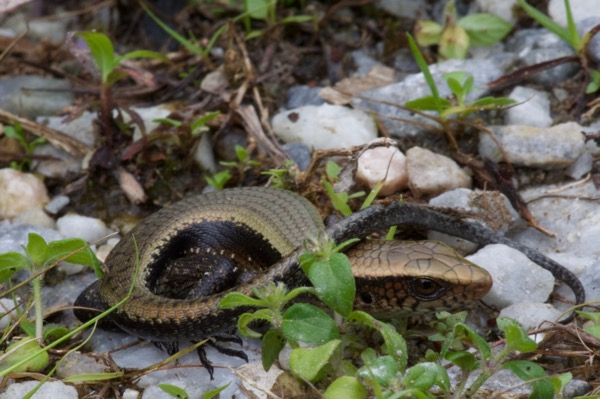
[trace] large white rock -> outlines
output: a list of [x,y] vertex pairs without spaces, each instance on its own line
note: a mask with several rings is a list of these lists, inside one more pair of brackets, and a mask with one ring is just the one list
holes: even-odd
[[11,218],[24,211],[34,208],[42,208],[49,200],[46,188],[42,182],[33,174],[25,173],[10,168],[0,169],[0,219],[4,219]]
[[476,253],[465,258],[486,269],[492,277],[494,282],[491,291],[483,298],[483,302],[500,309],[523,302],[538,302],[542,303],[546,301],[554,288],[554,278],[551,273],[531,261],[522,253],[505,245],[493,244],[483,248]]
[[367,143],[377,137],[377,128],[372,118],[365,112],[341,106],[324,104],[320,106],[308,105],[280,113],[273,117],[272,126],[275,133],[286,142],[301,142],[313,149],[320,150],[325,149],[346,148]]

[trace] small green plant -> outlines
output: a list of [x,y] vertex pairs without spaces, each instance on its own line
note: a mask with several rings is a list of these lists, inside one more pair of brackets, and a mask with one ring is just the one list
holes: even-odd
[[[442,334],[434,335],[432,339],[441,341],[441,352],[429,351],[421,362],[408,368],[407,343],[392,325],[378,320],[363,312],[353,310],[355,287],[349,259],[339,252],[347,243],[337,246],[325,238],[312,243],[311,251],[300,256],[300,265],[313,286],[294,288],[289,292],[283,284],[272,283],[254,291],[254,298],[237,292],[229,294],[220,302],[219,307],[225,309],[240,306],[258,307],[255,312],[242,314],[238,321],[238,329],[242,335],[255,338],[262,337],[262,360],[265,371],[270,368],[287,342],[292,348],[289,363],[291,373],[300,380],[316,384],[328,382],[324,389],[324,398],[350,397],[355,398],[433,398],[432,389],[436,389],[444,398],[471,397],[492,374],[503,369],[509,369],[521,379],[531,384],[533,391],[532,397],[550,399],[564,387],[571,377],[569,373],[548,377],[540,365],[527,361],[506,359],[515,352],[530,353],[538,346],[516,322],[503,318],[498,319],[498,326],[505,336],[505,346],[493,355],[490,345],[463,322],[464,317],[441,314],[437,328]],[[381,348],[365,347],[362,339],[357,338],[356,326],[365,327],[376,330],[384,340]],[[288,304],[302,294],[316,295],[333,313],[334,318],[318,307],[305,303]],[[461,382],[452,388],[443,361],[450,361],[462,371]],[[268,322],[271,327],[262,335],[250,327],[255,321]],[[359,366],[343,357],[353,351],[358,351],[360,362]],[[468,377],[476,370],[480,373],[469,386]],[[308,347],[301,347],[300,342],[312,345]],[[475,352],[466,349],[472,347]]]
[[444,26],[432,21],[418,20],[415,27],[415,37],[418,44],[422,46],[439,45],[439,54],[444,58],[448,59],[452,58],[465,59],[470,45],[488,46],[498,42],[508,34],[513,27],[510,23],[492,14],[486,13],[479,13],[468,15],[462,18],[458,18],[454,0],[449,0],[446,5],[443,14]]
[[350,195],[346,192],[336,192],[333,186],[339,179],[341,168],[334,161],[327,161],[325,169],[327,177],[322,179],[322,183],[329,198],[334,208],[344,216],[349,216],[352,212],[350,207],[348,201],[355,198],[359,198],[365,195],[365,192],[361,191]]
[[545,28],[559,37],[572,47],[577,53],[582,65],[589,75],[590,81],[586,88],[586,94],[594,93],[600,89],[600,70],[589,69],[586,54],[587,46],[592,37],[592,31],[588,32],[582,38],[578,35],[575,22],[572,14],[569,0],[564,0],[567,23],[566,27],[561,26],[555,22],[550,18],[532,6],[528,4],[526,0],[516,0],[520,7],[532,18]]
[[[473,113],[487,110],[502,109],[516,104],[515,100],[505,97],[486,97],[467,103],[467,95],[472,92],[474,82],[472,77],[463,72],[448,73],[443,75],[452,94],[451,98],[447,99],[440,96],[438,88],[429,68],[414,39],[411,35],[407,34],[409,46],[416,62],[431,92],[431,95],[406,102],[404,107],[438,123],[454,148],[458,150],[458,145],[454,137],[452,125],[454,123],[469,125],[482,130],[488,131],[479,126],[470,124],[464,119]],[[431,115],[422,111],[432,111],[437,112],[438,116]],[[435,129],[432,125],[428,128]]]
[[270,176],[270,182],[273,187],[280,189],[289,189],[293,187],[293,183],[295,176],[295,171],[296,171],[294,162],[291,160],[287,160],[281,168],[271,169],[261,172],[262,175]]
[[[221,165],[235,170],[240,180],[243,180],[247,171],[252,168],[260,167],[261,163],[257,161],[250,159],[250,157],[247,149],[237,144],[235,147],[236,156],[237,160],[229,162],[224,161],[220,162]],[[223,189],[227,183],[233,176],[230,170],[223,170],[223,171],[216,173],[211,176],[205,176],[207,183],[219,190]]]
[[[0,283],[7,282],[17,270],[25,270],[29,272],[32,291],[32,296],[35,318],[34,325],[26,320],[25,316],[20,317],[20,327],[28,337],[16,341],[11,344],[0,358],[0,374],[9,370],[16,371],[37,371],[45,368],[48,364],[49,358],[46,351],[41,350],[41,345],[46,341],[52,341],[59,340],[70,332],[66,329],[49,324],[44,326],[42,300],[41,293],[43,274],[50,267],[62,261],[91,266],[99,270],[100,263],[84,241],[79,239],[67,239],[48,243],[38,234],[30,233],[27,244],[24,248],[25,255],[15,252],[0,254]],[[18,305],[14,308],[19,310]]]
[[[105,34],[98,32],[79,32],[75,36],[84,40],[89,49],[100,77],[100,95],[99,118],[104,128],[109,148],[115,140],[114,137],[112,119],[113,121],[112,111],[114,107],[112,94],[111,90],[114,84],[128,76],[124,69],[120,69],[120,64],[125,60],[137,58],[149,58],[158,59],[168,63],[168,59],[162,54],[146,50],[140,50],[134,51],[118,56],[115,53],[113,45],[111,41]],[[132,117],[132,121],[140,118]],[[83,65],[87,65],[84,61]]]
[[264,21],[268,27],[272,27],[278,24],[284,25],[286,24],[308,22],[312,21],[316,23],[315,17],[308,15],[293,15],[277,20],[277,5],[283,3],[291,3],[290,1],[272,0],[244,0],[244,8],[245,12],[242,18],[247,33],[246,38],[247,40],[262,36],[265,32],[265,30],[260,30],[252,29],[251,24],[251,19],[254,19]]
[[[17,141],[27,156],[33,154],[35,148],[40,145],[45,144],[46,140],[42,137],[37,137],[30,141],[27,139],[27,135],[19,122],[15,121],[13,126],[7,125],[3,126],[2,130],[5,136],[9,137]],[[21,170],[31,167],[31,159],[24,158],[23,160],[11,162],[10,167],[14,169]]]

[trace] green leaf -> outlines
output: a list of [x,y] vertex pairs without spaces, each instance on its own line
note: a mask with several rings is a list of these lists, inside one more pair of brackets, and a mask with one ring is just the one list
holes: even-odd
[[293,375],[302,380],[304,380],[315,383],[325,377],[329,360],[340,347],[341,340],[333,340],[323,345],[312,348],[297,348],[292,351],[290,357],[290,369]]
[[470,14],[459,20],[457,24],[467,32],[471,44],[481,46],[488,46],[496,43],[506,36],[512,30],[512,24],[492,14],[486,13],[478,13],[474,14]]
[[600,86],[600,71],[591,69],[589,71],[590,76],[592,80],[588,85],[586,89],[586,94],[589,94],[594,93],[599,90]]
[[220,393],[230,386],[231,382],[211,390],[207,391],[202,395],[202,399],[212,399],[219,396]]
[[338,338],[339,334],[339,330],[333,319],[329,315],[319,308],[310,304],[300,303],[295,303],[283,313],[283,319],[281,329],[286,339],[295,342],[315,343],[320,344]]
[[368,397],[368,393],[365,387],[359,382],[357,378],[350,376],[341,376],[332,383],[329,386],[326,390],[323,395],[325,399],[338,399],[342,398],[347,399],[365,399]]
[[457,323],[454,328],[454,336],[465,335],[471,342],[480,353],[483,360],[489,360],[491,356],[491,350],[490,346],[485,339],[476,333],[467,325],[462,323]]
[[31,267],[28,259],[23,255],[19,253],[15,252],[7,252],[9,253],[0,254],[0,283],[7,281],[11,277],[13,273],[19,270],[26,269]]
[[227,170],[226,170],[216,173],[211,177],[212,176],[205,176],[207,183],[214,187],[214,188],[218,190],[222,190],[227,182],[231,179],[232,175],[230,174],[232,173]]
[[441,98],[437,99],[433,96],[427,96],[408,101],[403,105],[410,109],[421,111],[435,111],[442,112],[437,108],[441,107],[441,109],[448,107],[451,103],[446,99]]
[[122,55],[115,58],[115,66],[117,66],[121,61],[129,59],[142,58],[157,59],[166,63],[170,60],[166,56],[161,53],[156,52],[148,50],[137,50]]
[[207,391],[202,395],[202,399],[212,399],[216,397],[219,397],[220,392],[224,391],[224,390],[230,386],[231,382],[211,390]]
[[277,3],[273,0],[244,0],[244,8],[248,15],[252,18],[266,21],[269,15],[269,7],[271,7],[271,3]]
[[443,29],[441,25],[433,21],[417,20],[414,28],[415,34],[415,39],[419,45],[425,47],[437,44],[439,43]]
[[189,396],[185,389],[182,388],[171,384],[158,384],[159,388],[165,392],[166,393],[176,398],[181,399],[189,399]]
[[355,322],[377,330],[385,341],[383,346],[387,354],[393,357],[398,365],[398,370],[403,371],[406,367],[408,356],[408,352],[406,342],[403,338],[392,325],[379,321],[372,316],[362,311],[354,311],[346,318],[350,322]]
[[55,341],[65,336],[71,332],[68,328],[54,324],[46,324],[43,328],[43,342],[50,342]]
[[[581,43],[579,38],[575,33],[574,37],[569,30],[557,24],[551,19],[530,5],[524,0],[517,0],[517,2],[525,11],[532,18],[545,28],[558,36],[577,51],[580,50]],[[567,7],[568,13],[570,13],[570,9]]]
[[25,319],[24,319],[20,321],[19,326],[29,337],[35,337],[36,331],[36,329],[35,324]]
[[[521,360],[506,361],[502,366],[503,368],[510,369],[517,377],[526,382],[535,379],[546,377],[548,376],[542,367],[532,362]],[[554,398],[554,386],[552,382],[546,379],[531,382],[532,392],[529,397],[532,399],[550,399]]]
[[294,16],[285,17],[279,21],[283,24],[295,23],[312,22],[315,18],[309,15],[292,15]]
[[432,76],[428,66],[417,45],[411,35],[407,33],[407,37],[410,49],[414,59],[418,66],[420,70],[423,74],[426,82],[430,90],[436,104],[436,109],[438,113],[442,112],[441,98],[438,91],[435,81]]
[[110,39],[105,34],[97,32],[81,32],[76,34],[76,36],[80,37],[85,41],[88,46],[102,77],[102,81],[105,85],[108,81],[108,77],[116,66],[114,59],[115,55],[113,45]]
[[233,292],[228,294],[219,302],[218,307],[220,309],[229,309],[241,306],[249,306],[258,307],[265,306],[264,302],[258,299],[236,292]]
[[465,351],[459,351],[455,352],[449,352],[445,355],[445,359],[451,362],[457,366],[462,370],[468,371],[472,371],[478,368],[479,363],[473,354],[469,352]]
[[191,125],[190,128],[192,136],[196,136],[198,131],[199,130],[203,127],[209,122],[221,114],[218,110],[213,112],[209,112],[204,114],[200,117],[194,120]]
[[398,366],[394,359],[390,355],[378,357],[358,369],[357,376],[364,379],[369,380],[375,379],[379,385],[388,386],[394,380],[398,372]]
[[518,351],[525,353],[531,352],[537,349],[537,344],[530,338],[525,330],[514,320],[505,317],[497,318],[497,326],[505,335],[507,349]]
[[269,329],[263,336],[261,346],[262,344],[262,364],[265,371],[268,371],[274,362],[278,357],[280,352],[285,346],[285,339],[280,330],[273,329]]
[[348,204],[348,194],[345,192],[335,192],[333,186],[330,182],[323,179],[322,183],[331,202],[334,208],[344,216],[349,216],[352,212]]
[[46,256],[48,246],[46,242],[43,237],[36,233],[29,233],[28,238],[28,242],[25,251],[28,257],[32,260],[34,268],[43,266],[47,259],[47,254]]
[[259,338],[263,335],[251,329],[250,329],[248,325],[256,321],[266,321],[272,323],[274,319],[273,311],[270,309],[261,309],[251,313],[245,313],[241,315],[238,319],[238,329],[241,335],[251,338]]
[[344,254],[334,252],[328,260],[318,260],[311,265],[307,272],[307,276],[315,288],[318,297],[328,306],[336,312],[346,317],[352,310],[356,290],[354,278],[349,260]]
[[437,384],[446,392],[449,392],[450,386],[449,378],[444,368],[439,364],[428,362],[422,362],[408,369],[403,379],[404,386],[408,388],[414,388],[423,391],[428,391],[433,386]]
[[464,59],[466,57],[470,43],[469,37],[464,29],[457,25],[449,25],[443,32],[440,40],[439,49],[440,55],[447,59]]
[[553,384],[554,392],[559,393],[563,391],[563,390],[572,379],[572,374],[568,372],[567,373],[563,373],[558,375],[551,376],[549,380]]
[[341,171],[341,167],[336,163],[330,160],[326,163],[325,169],[326,173],[326,174],[329,180],[333,182],[335,182],[338,178]]
[[37,353],[37,355],[27,362],[12,371],[17,373],[31,371],[40,371],[46,368],[49,363],[49,354],[41,348],[36,340],[31,338],[25,338],[15,342],[6,348],[6,350],[3,355],[4,356],[0,365],[0,371],[6,370],[27,357]]
[[101,263],[84,240],[75,238],[53,241],[48,244],[46,256],[48,263],[54,262],[70,254],[64,261],[76,264],[83,265],[94,268],[99,268]]

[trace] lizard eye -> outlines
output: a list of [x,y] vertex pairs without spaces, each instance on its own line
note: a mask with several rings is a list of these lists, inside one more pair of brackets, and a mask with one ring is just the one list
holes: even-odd
[[415,278],[411,280],[410,285],[411,294],[417,298],[421,300],[427,301],[434,300],[439,298],[443,295],[447,288],[438,281],[434,279],[428,278]]

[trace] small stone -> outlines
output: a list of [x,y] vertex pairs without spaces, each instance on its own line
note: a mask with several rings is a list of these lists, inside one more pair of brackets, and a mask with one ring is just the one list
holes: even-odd
[[[583,152],[585,147],[584,138],[582,133],[583,128],[575,122],[570,122],[547,128],[540,128],[522,125],[504,126],[490,126],[503,148],[510,163],[517,166],[538,167],[550,169],[565,168],[574,162]],[[482,132],[480,136],[479,150],[481,157],[496,162],[505,161],[496,143],[487,134]]]
[[56,222],[41,208],[31,208],[20,213],[13,219],[13,223],[18,224],[30,224],[34,225],[48,228],[52,229],[56,228]]
[[214,94],[221,94],[228,88],[230,83],[224,67],[219,67],[219,68],[209,73],[203,78],[201,82],[200,87],[203,91]]
[[11,325],[11,320],[17,320],[19,316],[19,312],[17,312],[16,304],[14,300],[9,298],[0,298],[0,329],[4,330],[10,323]]
[[140,395],[140,392],[137,390],[129,388],[126,388],[124,392],[123,391],[122,399],[138,399]]
[[209,135],[203,134],[198,142],[196,146],[193,150],[193,158],[195,162],[199,165],[202,170],[211,172],[212,173],[216,172],[217,166],[214,155]]
[[514,88],[509,96],[520,104],[510,108],[505,111],[505,123],[508,125],[528,125],[542,128],[551,126],[553,121],[550,115],[550,103],[546,92],[532,89],[520,86]]
[[313,149],[318,150],[340,148],[346,148],[367,143],[377,137],[377,129],[372,118],[365,112],[341,106],[325,104],[321,106],[306,106],[283,112],[274,116],[272,123],[274,132],[285,142],[301,142]]
[[10,168],[0,169],[0,219],[11,218],[26,210],[34,208],[42,208],[49,200],[46,188],[42,182],[33,174],[25,173]]
[[499,309],[522,302],[546,302],[554,287],[554,278],[551,273],[531,261],[522,253],[517,250],[501,244],[491,244],[481,249],[476,253],[465,258],[485,269],[491,274],[494,282],[491,291],[483,298],[483,302]]
[[51,213],[49,214],[55,215],[67,205],[69,204],[70,200],[68,196],[64,195],[59,195],[57,196],[52,198],[45,207],[46,212]]
[[80,352],[72,352],[65,356],[60,363],[56,371],[58,376],[62,378],[65,378],[82,374],[93,374],[105,372],[106,366],[99,360]]
[[33,119],[38,116],[47,115],[53,115],[72,104],[73,100],[72,85],[66,80],[25,75],[0,79],[0,109],[28,118]]
[[[33,399],[59,398],[64,399],[78,399],[78,395],[75,388],[60,381],[45,381],[31,398]],[[8,388],[4,392],[0,394],[0,399],[21,399],[40,384],[38,381],[27,381],[25,382],[9,384]]]
[[593,157],[590,152],[584,151],[575,161],[574,163],[569,166],[566,170],[566,175],[576,180],[580,179],[592,170],[593,162]]
[[57,228],[62,235],[68,238],[80,238],[90,243],[100,240],[113,233],[112,231],[106,227],[105,223],[99,219],[73,214],[69,214],[62,217],[57,220]]
[[356,180],[372,189],[378,184],[384,182],[379,192],[379,196],[386,196],[400,191],[406,188],[408,184],[408,177],[406,167],[406,158],[398,148],[392,146],[390,147],[378,147],[367,150],[361,154],[358,160],[356,174]]
[[410,189],[416,197],[430,196],[434,196],[446,191],[458,188],[470,188],[472,183],[470,175],[463,169],[462,169],[451,159],[442,155],[436,154],[420,147],[413,147],[406,152],[407,157],[408,185]]
[[527,330],[538,327],[546,321],[550,321],[554,322],[560,319],[563,312],[546,303],[528,302],[521,302],[506,307],[501,310],[499,317],[507,317],[515,320],[518,322]]

